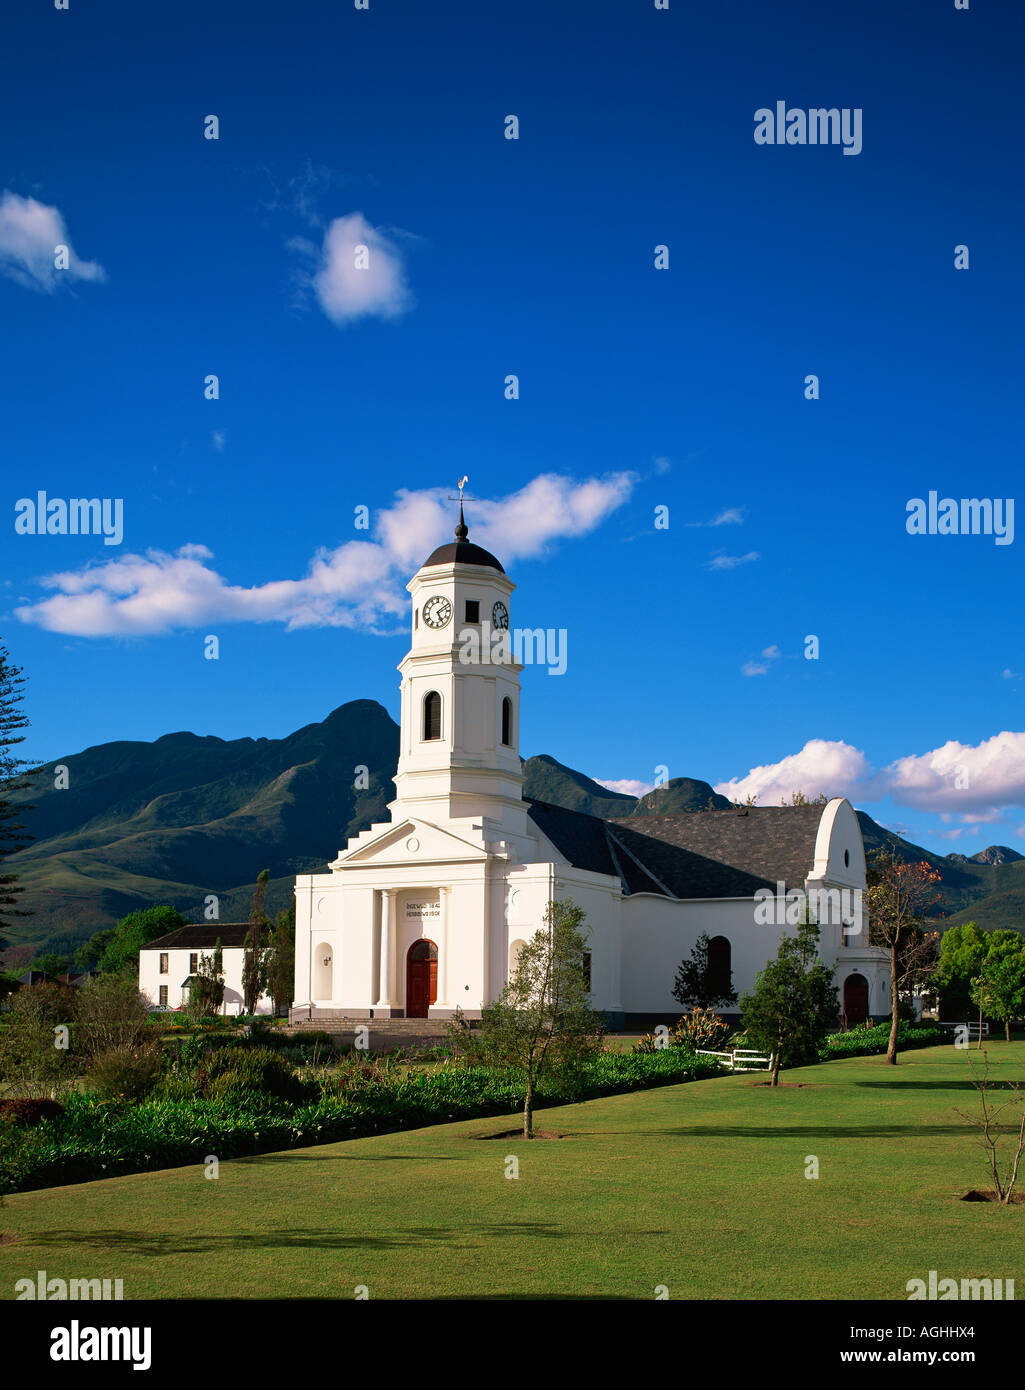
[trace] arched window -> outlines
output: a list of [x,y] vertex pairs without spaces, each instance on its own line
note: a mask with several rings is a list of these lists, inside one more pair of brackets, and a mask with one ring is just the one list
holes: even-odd
[[511,698],[505,697],[502,702],[502,744],[508,746],[513,744],[512,727],[513,711]]
[[732,971],[730,942],[724,936],[715,936],[709,940],[707,953],[708,969],[707,979],[709,992],[714,995],[728,996],[732,987],[731,977]]
[[423,740],[429,740],[441,739],[441,697],[439,693],[433,691],[424,696],[423,709]]
[[511,977],[515,972],[519,962],[520,955],[526,943],[521,939],[516,939],[510,944],[509,951],[509,976]]

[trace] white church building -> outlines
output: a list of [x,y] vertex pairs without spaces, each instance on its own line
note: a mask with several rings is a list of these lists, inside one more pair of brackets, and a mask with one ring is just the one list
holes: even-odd
[[797,896],[810,896],[820,927],[820,954],[835,970],[848,1021],[890,1013],[887,953],[867,945],[864,848],[857,818],[846,798],[819,805],[721,810],[607,820],[524,798],[519,739],[523,631],[512,626],[512,583],[495,557],[468,540],[461,509],[455,540],[432,553],[407,586],[412,596],[411,648],[401,663],[400,752],[389,822],[373,825],[348,842],[325,872],[296,878],[296,969],[292,1019],[449,1018],[458,1007],[470,1018],[498,996],[521,947],[541,927],[549,900],[570,898],[586,912],[592,1005],[615,1027],[672,1020],[682,1011],[671,994],[676,972],[702,932],[710,936],[709,961],[742,997],[798,919]]

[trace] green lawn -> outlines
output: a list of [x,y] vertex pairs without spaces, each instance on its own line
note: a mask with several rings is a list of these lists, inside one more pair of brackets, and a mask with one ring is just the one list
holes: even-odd
[[[569,1136],[559,1141],[481,1140],[508,1127],[503,1120],[480,1120],[224,1163],[215,1182],[196,1166],[8,1197],[0,1214],[0,1229],[17,1237],[0,1245],[0,1296],[12,1298],[15,1280],[26,1276],[123,1278],[126,1297],[180,1298],[257,1296],[348,1297],[365,1284],[372,1298],[519,1297],[541,1296],[651,1298],[659,1284],[674,1298],[904,1298],[907,1279],[929,1275],[1015,1278],[1025,1291],[1025,1208],[957,1201],[964,1190],[985,1185],[984,1159],[974,1132],[954,1110],[974,1107],[965,1052],[946,1046],[907,1053],[895,1069],[876,1058],[843,1060],[783,1074],[789,1085],[773,1094],[756,1075],[740,1075],[593,1101],[539,1113],[540,1126]],[[995,1078],[1025,1076],[1025,1044],[994,1042],[988,1048]],[[505,1178],[506,1155],[519,1156],[520,1177]],[[805,1178],[806,1155],[819,1157],[820,1178]]]

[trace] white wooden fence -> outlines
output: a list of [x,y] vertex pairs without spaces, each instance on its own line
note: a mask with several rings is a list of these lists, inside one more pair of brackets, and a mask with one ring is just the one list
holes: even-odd
[[[979,1021],[962,1023],[950,1022],[941,1022],[941,1027],[952,1030],[967,1029],[969,1038],[980,1039],[980,1026]],[[990,1033],[990,1027],[988,1022],[982,1022],[981,1027],[981,1037],[988,1037]]]
[[731,1071],[746,1071],[771,1070],[774,1058],[773,1054],[765,1055],[749,1049],[735,1049],[725,1052],[697,1049],[697,1054],[720,1058]]

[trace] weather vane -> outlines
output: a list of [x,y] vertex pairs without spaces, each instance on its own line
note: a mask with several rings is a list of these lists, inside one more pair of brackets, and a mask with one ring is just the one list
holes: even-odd
[[[461,506],[464,499],[464,489],[468,481],[468,476],[464,476],[457,480],[458,498],[449,495],[448,500],[458,500]],[[465,500],[471,500],[469,501],[480,500],[473,497],[467,496]]]

